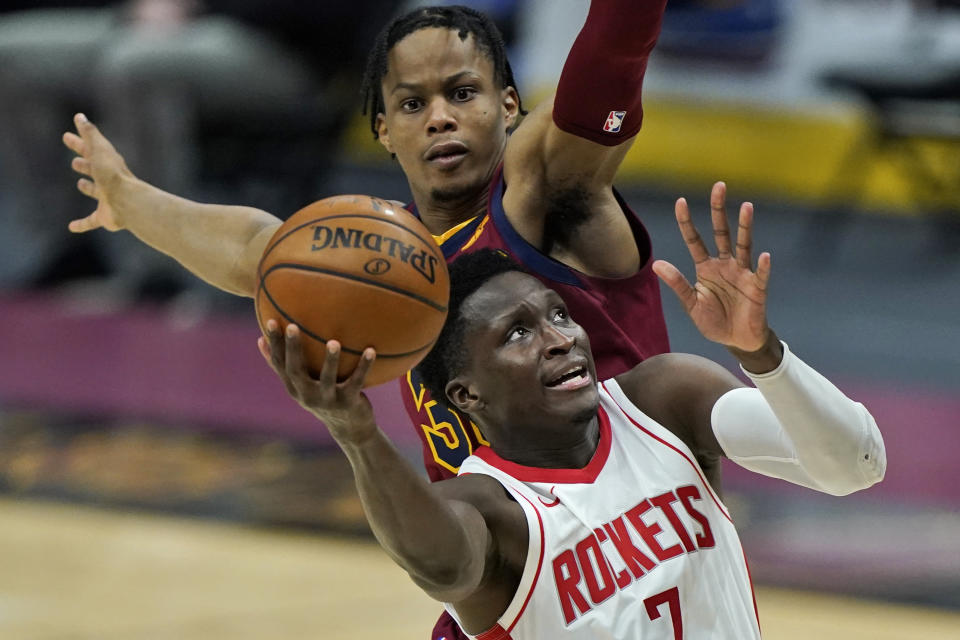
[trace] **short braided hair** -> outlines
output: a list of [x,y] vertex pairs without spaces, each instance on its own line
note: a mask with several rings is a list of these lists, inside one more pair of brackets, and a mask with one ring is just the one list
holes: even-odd
[[449,265],[449,274],[451,283],[447,317],[443,328],[432,349],[416,368],[420,378],[434,400],[449,406],[446,396],[446,384],[464,369],[468,363],[463,344],[468,324],[462,314],[463,302],[490,279],[507,272],[529,273],[502,250],[487,249],[480,250],[460,256]]
[[[370,127],[375,139],[379,137],[377,129],[377,115],[386,111],[381,87],[383,78],[387,72],[388,56],[394,45],[408,35],[425,28],[444,28],[457,31],[461,40],[465,40],[469,34],[473,35],[478,48],[493,64],[496,81],[500,82],[502,88],[516,87],[512,69],[508,60],[503,37],[496,25],[488,16],[472,8],[457,5],[423,7],[415,9],[394,19],[380,31],[368,56],[361,89],[363,104],[362,113],[370,117]],[[519,113],[525,115],[519,95],[517,90]]]

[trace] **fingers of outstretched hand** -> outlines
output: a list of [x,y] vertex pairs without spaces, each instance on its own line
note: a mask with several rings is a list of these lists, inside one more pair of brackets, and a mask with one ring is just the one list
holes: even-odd
[[62,137],[63,142],[66,147],[75,153],[81,156],[85,155],[86,151],[86,147],[82,138],[76,134],[71,132],[65,132]]
[[665,284],[673,290],[686,310],[689,311],[696,305],[696,292],[689,282],[677,268],[672,264],[663,260],[656,260],[652,266],[653,271],[663,280]]
[[675,205],[675,215],[680,231],[695,264],[699,264],[709,259],[709,254],[704,244],[700,235],[692,221],[687,203],[684,198],[679,198]]
[[74,125],[80,136],[87,136],[88,134],[99,133],[99,131],[95,125],[87,119],[84,113],[76,113],[73,118]]
[[96,217],[96,212],[86,217],[70,221],[68,225],[69,232],[77,233],[82,233],[96,229],[101,226]]
[[748,269],[752,269],[752,237],[753,207],[752,203],[746,202],[741,205],[739,214],[738,225],[736,256],[738,265],[743,268]]
[[759,255],[756,275],[758,287],[763,291],[767,291],[771,270],[771,256],[769,252],[764,252]]
[[90,161],[82,157],[78,156],[73,158],[71,162],[71,168],[76,172],[88,176],[92,176],[92,169]]
[[731,245],[730,234],[725,203],[726,191],[725,183],[721,182],[717,182],[713,187],[710,200],[712,224],[713,228],[715,242],[718,250],[718,257],[723,258],[727,258],[731,256]]

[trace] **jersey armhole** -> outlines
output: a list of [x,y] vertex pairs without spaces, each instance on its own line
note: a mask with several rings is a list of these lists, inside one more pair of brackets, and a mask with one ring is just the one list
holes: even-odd
[[[529,533],[527,555],[520,581],[516,591],[505,611],[498,619],[496,624],[489,631],[495,630],[499,626],[508,635],[516,625],[526,609],[543,569],[545,546],[545,535],[542,516],[532,500],[510,482],[507,478],[502,476],[491,467],[488,472],[486,463],[475,459],[467,459],[459,475],[481,473],[491,477],[502,485],[510,495],[523,509],[527,522]],[[452,606],[448,604],[444,606],[459,625],[460,620]],[[484,637],[486,631],[475,636]]]
[[[565,264],[548,256],[525,240],[516,230],[510,222],[503,208],[503,197],[506,187],[501,166],[492,184],[489,199],[489,213],[493,223],[509,249],[520,262],[538,275],[559,283],[582,288],[586,279],[593,281],[598,279],[579,272]],[[642,223],[618,192],[614,187],[613,192],[622,212],[627,218],[640,254],[641,266],[638,273],[648,269],[651,262],[652,248],[650,237]]]
[[680,438],[634,405],[628,398],[614,378],[601,382],[601,402],[607,402],[610,409],[625,415],[636,428],[673,450],[687,461],[697,473],[704,488],[726,518],[732,522],[732,518],[728,509],[720,497],[709,483],[704,472],[692,451]]

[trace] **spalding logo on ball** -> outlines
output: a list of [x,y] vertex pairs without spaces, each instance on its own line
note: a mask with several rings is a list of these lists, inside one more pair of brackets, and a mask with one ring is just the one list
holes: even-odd
[[367,376],[365,386],[377,385],[404,374],[427,354],[439,335],[447,314],[449,279],[445,259],[426,227],[409,212],[382,199],[361,195],[342,195],[316,201],[292,215],[273,235],[260,261],[255,305],[259,326],[264,333],[267,320],[276,319],[283,330],[290,322],[301,328],[308,367],[317,374],[323,366],[326,340],[334,339],[342,344],[338,374],[342,380],[354,370],[365,347],[375,347],[378,356]]

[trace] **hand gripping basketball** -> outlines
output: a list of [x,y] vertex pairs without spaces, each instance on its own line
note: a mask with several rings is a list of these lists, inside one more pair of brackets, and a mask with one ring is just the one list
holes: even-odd
[[259,324],[265,335],[267,320],[276,320],[282,329],[292,323],[300,328],[307,368],[316,375],[327,361],[326,343],[335,337],[339,344],[338,378],[344,380],[357,366],[366,347],[373,347],[378,355],[363,384],[370,387],[398,377],[417,364],[431,349],[446,319],[449,291],[449,279],[444,256],[426,228],[412,214],[390,202],[364,195],[343,195],[318,201],[293,214],[277,231],[268,244],[259,266],[255,304]]
[[376,431],[377,427],[370,402],[362,392],[366,378],[376,358],[376,353],[371,347],[364,350],[357,366],[343,382],[337,382],[341,345],[335,340],[326,341],[324,362],[317,377],[310,375],[305,363],[301,332],[296,325],[288,324],[285,331],[281,331],[277,322],[271,319],[267,324],[267,336],[258,338],[258,346],[261,354],[284,383],[288,392],[301,406],[324,422],[333,437],[340,443],[360,442]]

